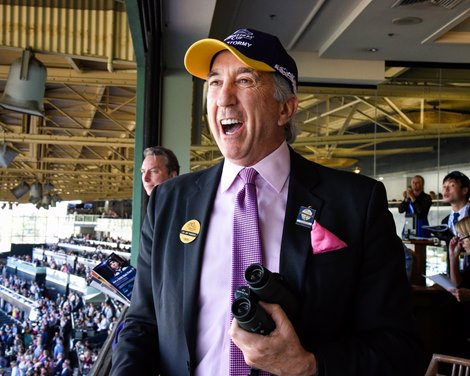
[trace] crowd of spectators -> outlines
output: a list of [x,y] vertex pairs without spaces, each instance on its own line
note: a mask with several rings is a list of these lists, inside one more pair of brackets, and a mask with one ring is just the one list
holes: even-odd
[[[89,279],[89,273],[91,272],[92,266],[88,265],[80,261],[79,257],[89,260],[93,260],[97,264],[104,260],[109,255],[109,251],[114,252],[125,252],[130,254],[130,248],[119,248],[119,240],[124,244],[129,244],[129,241],[125,242],[121,239],[106,238],[106,241],[113,242],[117,241],[118,246],[117,247],[101,244],[96,245],[89,242],[92,240],[87,238],[81,239],[74,237],[64,239],[60,239],[58,243],[48,245],[47,250],[51,251],[60,255],[73,256],[73,262],[61,262],[52,256],[53,257],[47,257],[45,253],[42,258],[35,258],[32,260],[30,255],[17,256],[18,258],[24,261],[33,263],[38,266],[48,267],[55,270],[59,270],[66,273],[72,274]],[[69,249],[59,246],[59,243],[65,243],[87,247],[93,247],[94,251],[90,251],[85,248],[79,250],[73,249]],[[42,250],[46,250],[44,246]]]
[[122,237],[115,238],[108,236],[101,238],[94,237],[89,234],[81,236],[70,236],[69,238],[61,239],[60,238],[59,243],[64,243],[77,244],[91,247],[96,246],[96,242],[103,242],[99,245],[98,249],[104,249],[116,251],[122,251],[130,253],[130,249],[127,245],[131,245],[131,241],[121,238]]
[[[3,300],[0,308],[9,320],[0,323],[0,373],[24,376],[29,375],[87,375],[97,357],[100,348],[115,325],[122,309],[121,303],[109,299],[100,303],[87,303],[79,293],[72,291],[66,294],[54,293],[43,284],[20,277],[3,265],[0,265],[0,284],[17,293],[34,301],[36,306],[37,319],[33,321],[18,307],[11,303]],[[84,276],[89,273],[90,268],[83,268],[78,264],[73,265],[60,265],[60,270]],[[54,263],[46,260],[31,260],[31,256],[27,255],[18,258],[52,268]],[[107,257],[103,253],[102,258]]]
[[[54,270],[58,270],[62,272],[79,276],[88,279],[92,268],[78,261],[78,257],[75,257],[73,263],[62,262],[58,262],[53,256],[49,258],[47,257],[40,258],[36,258],[32,259],[30,255],[19,255],[15,257],[18,259],[25,262],[32,263],[38,267],[47,267]],[[102,255],[96,258],[97,262],[95,263],[97,264],[106,257],[106,255]],[[67,255],[71,255],[71,253],[67,253]]]

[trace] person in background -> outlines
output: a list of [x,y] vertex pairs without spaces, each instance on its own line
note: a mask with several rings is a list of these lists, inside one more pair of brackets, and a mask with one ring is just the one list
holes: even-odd
[[21,376],[21,372],[20,371],[16,360],[12,360],[10,363],[10,372],[11,376]]
[[[416,230],[416,237],[430,237],[430,233],[421,227],[429,225],[428,219],[428,215],[430,208],[432,205],[432,197],[424,192],[424,186],[425,182],[423,176],[417,175],[411,179],[411,185],[403,193],[403,200],[399,205],[398,209],[399,213],[405,213],[405,222],[407,218],[413,221],[413,226]],[[409,238],[409,232],[410,226],[405,223],[402,233],[402,238]]]
[[70,360],[66,359],[63,363],[62,365],[62,369],[60,373],[60,376],[71,376],[73,375],[73,371],[70,365]]
[[160,146],[155,146],[146,148],[143,153],[144,159],[142,163],[141,169],[143,186],[148,196],[150,196],[154,187],[169,179],[179,175],[180,167],[176,156],[171,150]]
[[[296,136],[293,120],[298,104],[296,93],[298,76],[296,63],[275,36],[251,29],[240,29],[224,40],[206,39],[196,42],[188,49],[185,59],[186,69],[195,76],[207,80],[207,109],[210,129],[225,159],[218,164],[204,170],[176,177],[155,188],[151,196],[142,231],[135,284],[124,327],[112,355],[112,376],[139,375],[239,375],[257,374],[259,370],[278,375],[423,375],[423,347],[413,315],[410,288],[405,271],[402,242],[396,235],[395,225],[388,207],[385,188],[380,181],[352,173],[331,169],[305,159],[288,145]],[[255,238],[262,247],[263,265],[272,272],[280,273],[299,301],[299,311],[291,316],[278,304],[259,303],[276,325],[268,336],[245,331],[231,315],[231,303],[236,286],[231,280],[245,270],[245,264],[236,259],[249,256],[247,249],[231,253],[240,246],[236,230],[238,203],[245,194],[245,178],[256,192],[260,232]],[[251,233],[256,225],[242,232]]]
[[443,201],[450,204],[451,208],[450,214],[442,220],[442,223],[448,225],[452,232],[457,235],[455,224],[461,219],[468,216],[470,211],[470,205],[469,201],[470,195],[470,180],[466,175],[459,171],[452,171],[443,178],[442,189]]
[[470,302],[470,267],[465,268],[462,272],[460,268],[459,256],[463,252],[470,256],[470,217],[469,215],[456,223],[455,227],[457,235],[450,240],[449,247],[449,254],[450,276],[452,281],[457,288],[451,290],[451,292],[459,302]]
[[[144,157],[141,168],[142,182],[147,195],[150,196],[155,187],[164,182],[179,175],[180,169],[179,163],[177,158],[173,151],[167,148],[160,146],[154,146],[145,148],[142,156]],[[114,341],[117,343],[119,334],[125,324],[123,320],[117,328]]]
[[455,224],[456,235],[449,241],[449,275],[452,282],[456,287],[448,291],[456,298],[449,301],[444,305],[442,318],[441,331],[442,343],[444,347],[442,351],[448,354],[459,356],[468,356],[470,349],[470,323],[464,319],[470,316],[470,266],[461,266],[460,259],[461,252],[470,255],[470,216],[466,216]]

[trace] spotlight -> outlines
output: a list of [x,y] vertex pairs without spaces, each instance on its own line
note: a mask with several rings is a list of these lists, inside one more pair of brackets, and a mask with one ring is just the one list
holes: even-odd
[[18,200],[28,192],[30,191],[30,185],[25,182],[21,182],[21,183],[9,191],[15,196],[15,198]]
[[30,189],[30,196],[29,201],[34,204],[40,203],[38,204],[41,205],[42,195],[42,184],[38,182],[34,182],[36,183],[33,183]]
[[59,202],[63,200],[56,194],[55,194],[51,196],[51,201],[50,206],[52,207],[56,207],[57,202]]
[[36,59],[31,49],[27,49],[23,51],[22,57],[14,61],[11,65],[5,89],[2,97],[0,100],[0,105],[6,109],[37,116],[44,116],[44,99],[47,76],[47,70],[43,63]]
[[7,168],[18,154],[17,152],[9,147],[5,144],[1,144],[0,147],[0,167]]
[[43,194],[42,200],[42,202],[41,200],[43,206],[46,207],[44,206],[49,206],[51,202],[51,196],[49,194],[45,194],[44,196]]
[[44,193],[49,193],[54,189],[54,185],[49,182],[47,182],[43,184],[43,189]]

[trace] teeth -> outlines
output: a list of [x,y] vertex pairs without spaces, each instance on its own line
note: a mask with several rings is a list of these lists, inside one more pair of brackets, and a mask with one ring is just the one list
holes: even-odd
[[225,120],[221,120],[221,124],[224,125],[231,125],[239,123],[239,121],[235,119],[223,119]]

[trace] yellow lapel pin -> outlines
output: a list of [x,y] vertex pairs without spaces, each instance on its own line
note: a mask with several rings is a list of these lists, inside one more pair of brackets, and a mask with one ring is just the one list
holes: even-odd
[[182,226],[180,233],[180,240],[185,244],[192,243],[190,242],[194,241],[200,232],[200,228],[201,228],[200,224],[198,220],[193,219],[188,221]]

